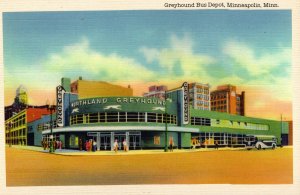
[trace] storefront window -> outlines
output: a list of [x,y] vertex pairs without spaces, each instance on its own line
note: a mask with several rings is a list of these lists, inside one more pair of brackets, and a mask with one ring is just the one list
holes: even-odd
[[145,113],[140,112],[139,115],[139,122],[145,122]]
[[138,113],[136,112],[127,112],[127,122],[138,122],[139,121],[138,117]]
[[119,122],[126,122],[126,112],[119,112]]
[[118,122],[118,113],[107,113],[107,122]]
[[98,119],[98,113],[93,113],[88,115],[90,116],[87,118],[88,123],[95,123],[99,122]]
[[147,122],[156,122],[156,113],[147,113]]
[[78,136],[72,135],[71,134],[69,141],[70,147],[78,147]]
[[[142,112],[113,112],[109,113],[92,113],[84,115],[74,115],[70,117],[71,125],[85,123],[89,123],[120,122],[146,122],[145,120],[146,116],[146,113]],[[147,122],[164,123],[165,123],[165,116],[164,114],[152,113],[147,113]],[[172,124],[176,124],[177,122],[177,116],[175,115],[168,115],[167,118],[167,122]],[[39,128],[42,129],[41,125],[39,125]],[[203,118],[203,123],[205,123],[205,121]]]

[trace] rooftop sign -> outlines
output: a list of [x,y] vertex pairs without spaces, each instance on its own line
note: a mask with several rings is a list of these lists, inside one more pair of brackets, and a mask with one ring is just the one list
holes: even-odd
[[[97,98],[81,99],[71,102],[71,114],[82,113],[108,112],[145,112],[164,113],[165,109],[165,101],[156,98],[134,97],[101,97]],[[168,112],[175,114],[176,112],[176,104],[169,103],[171,104],[168,107]]]

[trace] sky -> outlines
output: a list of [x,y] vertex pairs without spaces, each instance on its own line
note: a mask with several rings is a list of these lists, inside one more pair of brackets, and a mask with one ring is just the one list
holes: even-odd
[[243,10],[238,11],[220,10],[140,10],[138,11],[95,11],[61,12],[18,12],[4,13],[3,18],[4,54],[4,77],[5,105],[10,105],[13,101],[18,86],[22,84],[27,88],[30,105],[43,105],[47,100],[55,102],[55,87],[60,84],[61,77],[69,77],[73,82],[80,76],[87,80],[100,80],[125,86],[131,85],[136,96],[140,96],[147,91],[150,85],[167,85],[169,89],[180,86],[184,81],[192,82],[209,83],[212,91],[219,85],[228,84],[237,85],[238,92],[245,91],[246,95],[246,116],[275,119],[279,120],[281,113],[286,120],[292,119],[292,93],[291,62],[292,40],[291,11],[287,10]]

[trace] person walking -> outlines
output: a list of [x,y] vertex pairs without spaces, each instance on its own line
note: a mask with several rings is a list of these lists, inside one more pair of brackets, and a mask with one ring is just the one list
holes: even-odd
[[47,149],[46,145],[47,147],[46,140],[44,138],[42,141],[43,149],[46,150]]
[[62,150],[62,141],[60,139],[59,144],[59,149]]
[[126,153],[128,150],[126,139],[124,139],[123,142],[123,148]]
[[89,141],[89,150],[91,153],[93,145],[92,140],[91,138]]
[[56,140],[56,149],[59,149],[60,147],[60,141],[58,140]]
[[215,141],[215,149],[218,150],[218,141]]
[[192,149],[195,149],[196,147],[196,140],[197,139],[193,138],[192,143]]
[[118,150],[118,140],[116,138],[113,145],[113,148],[115,152],[116,154]]
[[170,137],[169,144],[170,151],[173,152],[173,146],[174,144],[173,137]]
[[93,151],[94,153],[97,149],[97,144],[95,140],[93,140]]
[[89,150],[89,143],[87,139],[85,143],[85,148],[88,153]]
[[82,148],[83,145],[81,137],[79,140],[79,150],[82,151],[82,150],[83,146]]

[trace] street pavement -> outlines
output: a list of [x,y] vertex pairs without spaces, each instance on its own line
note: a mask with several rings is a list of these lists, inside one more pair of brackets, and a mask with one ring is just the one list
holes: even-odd
[[64,150],[51,154],[39,147],[11,146],[13,147],[6,147],[6,182],[7,186],[51,186],[74,185],[124,185],[147,184],[293,184],[293,149],[290,147],[285,147],[272,150],[248,150],[236,148],[205,149],[187,150],[176,150],[166,153],[161,150],[139,150],[114,153],[113,151],[81,152],[74,150]]
[[[171,152],[169,149],[167,153],[162,149],[157,149],[147,150],[149,149],[144,150],[140,149],[136,150],[130,150],[126,152],[122,150],[118,150],[118,152],[116,152],[108,150],[104,150],[92,152],[88,152],[84,150],[80,151],[79,150],[65,149],[56,149],[54,153],[54,154],[61,155],[73,156],[74,155],[125,155],[130,155],[147,154],[151,154],[172,153],[179,153],[200,152],[218,151],[214,148],[198,148],[194,149],[175,149]],[[14,148],[26,150],[36,151],[45,153],[49,153],[49,149],[44,150],[42,147],[35,146],[31,146],[13,145],[12,147]],[[236,148],[226,147],[222,147],[217,150],[222,151],[245,150],[245,148]]]

